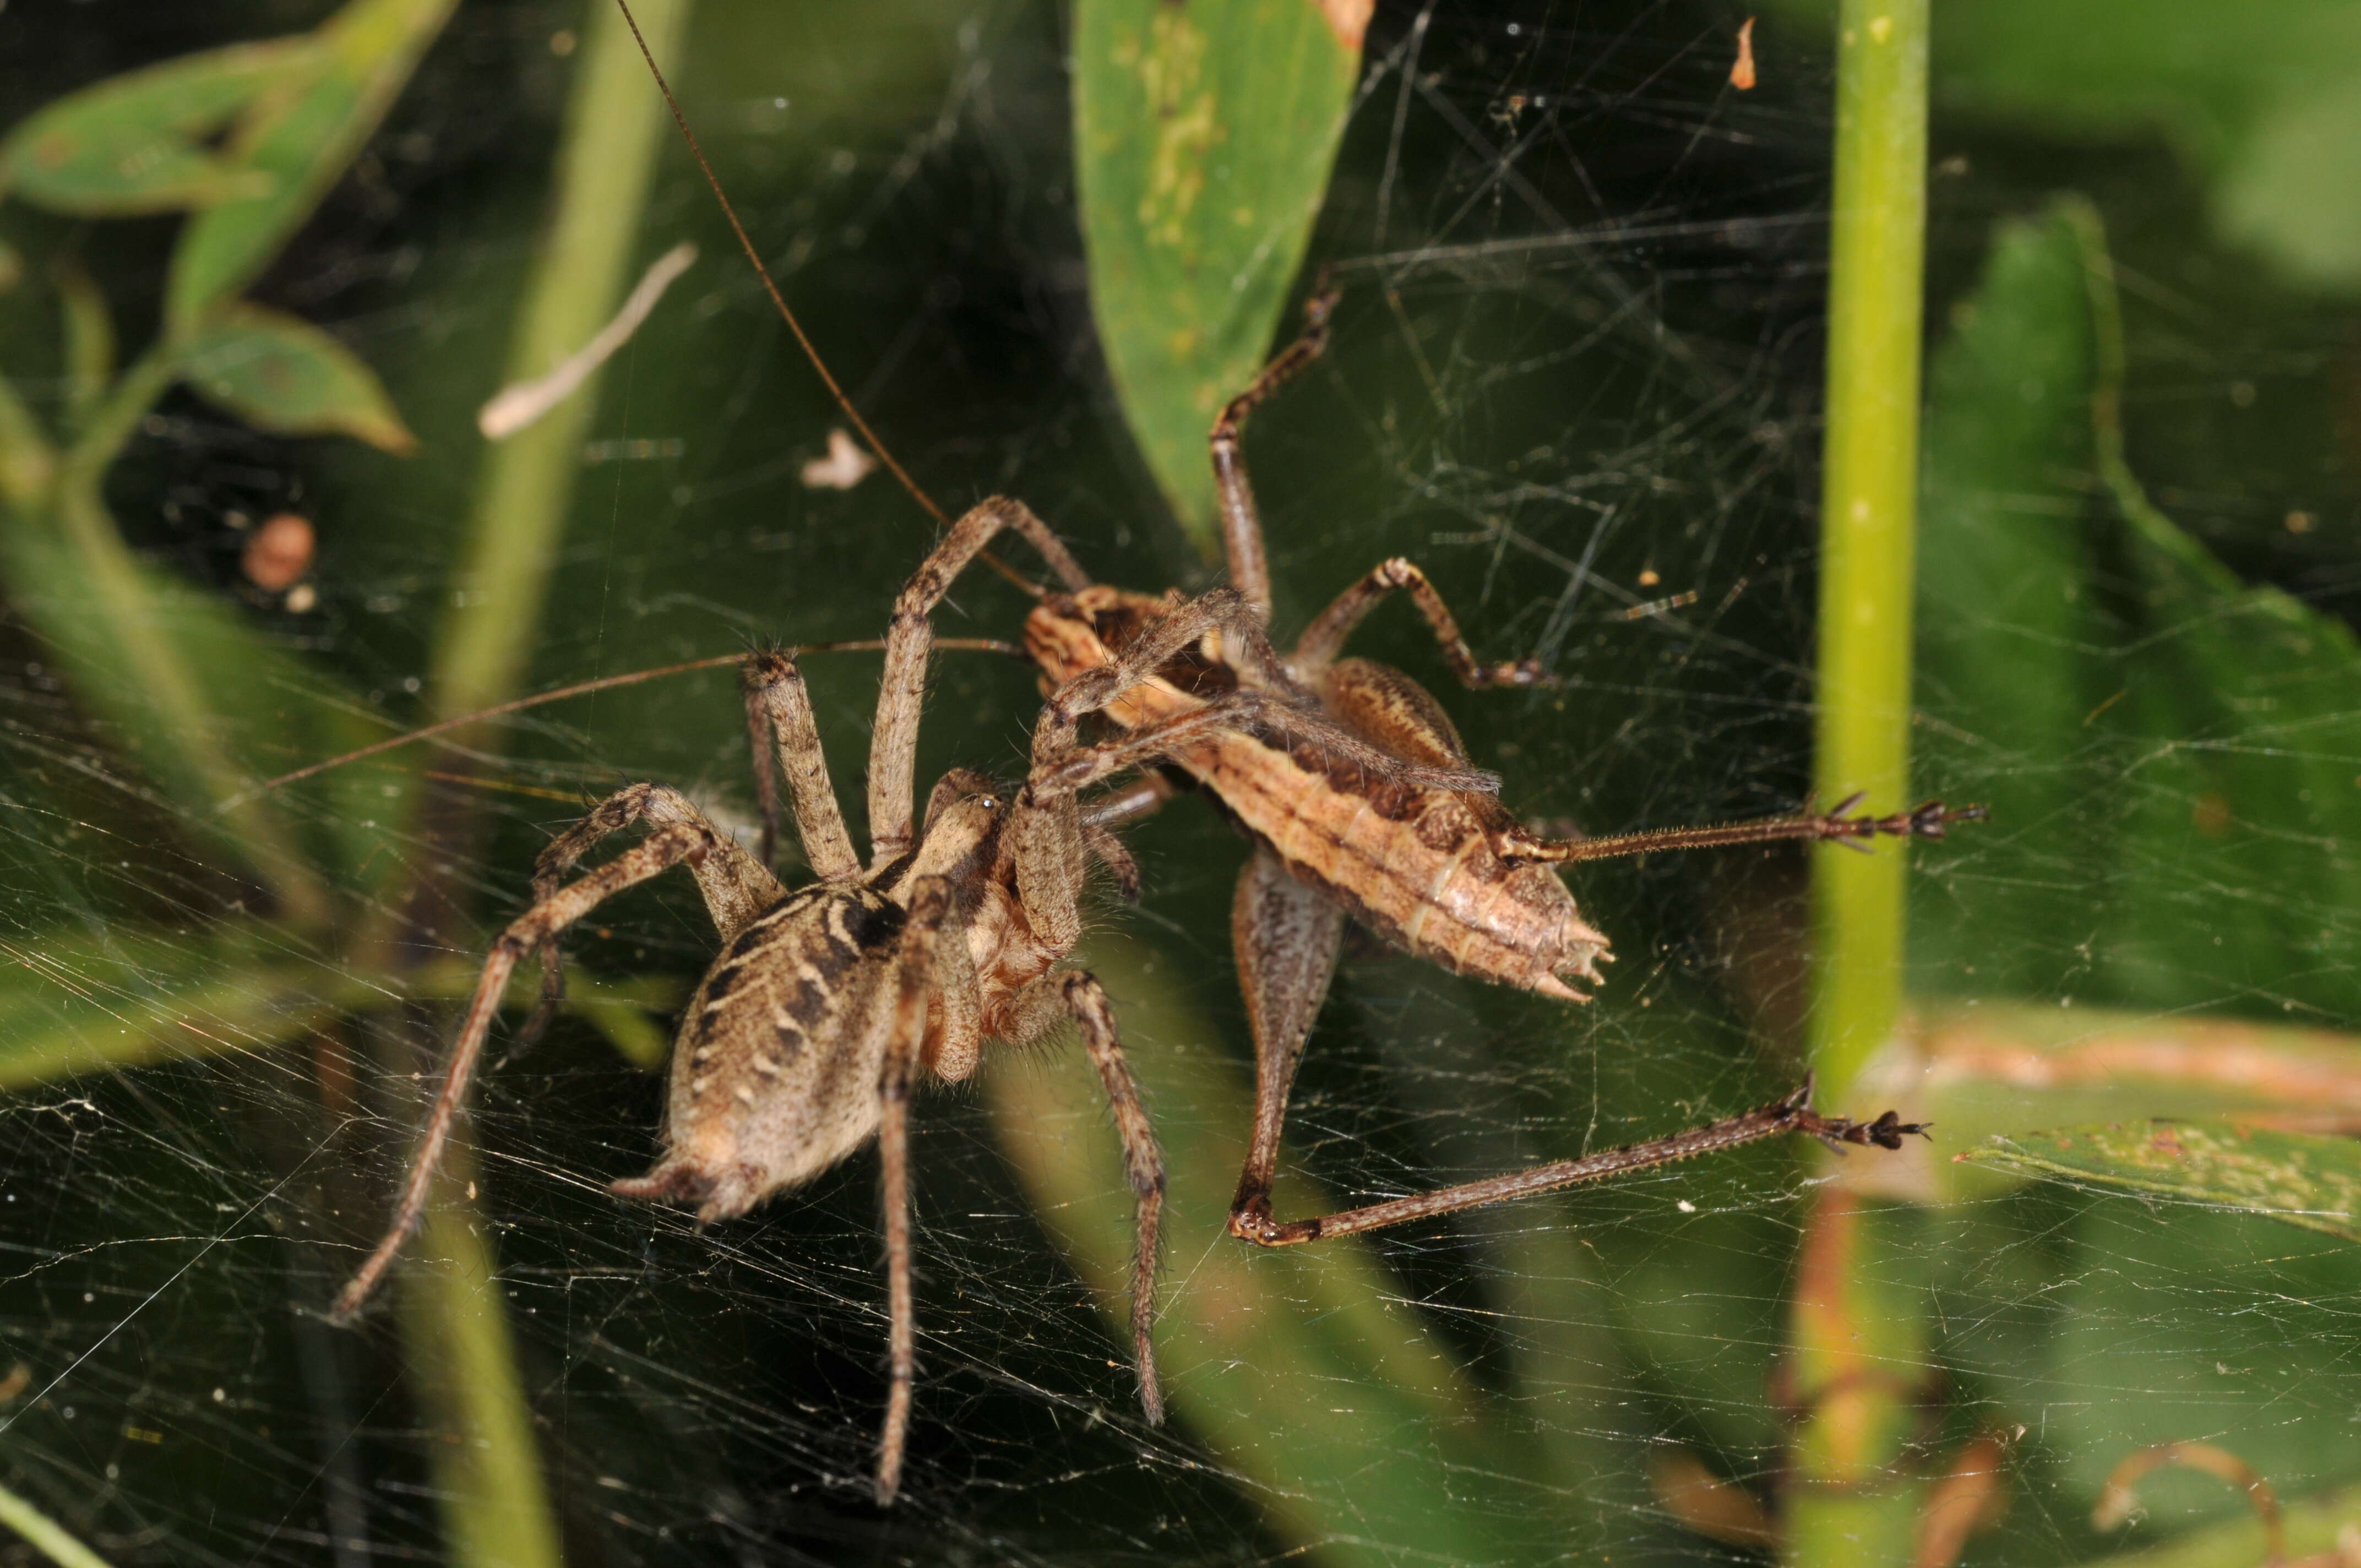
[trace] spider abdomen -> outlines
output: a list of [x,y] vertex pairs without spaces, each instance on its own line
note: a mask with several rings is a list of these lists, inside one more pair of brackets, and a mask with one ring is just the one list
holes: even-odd
[[871,887],[815,886],[791,895],[749,925],[718,957],[689,1003],[674,1048],[662,1159],[646,1176],[612,1186],[621,1197],[697,1201],[701,1223],[731,1218],[776,1192],[806,1182],[864,1144],[878,1127],[877,1088],[887,1033],[878,1016],[888,962],[906,922],[903,907]]

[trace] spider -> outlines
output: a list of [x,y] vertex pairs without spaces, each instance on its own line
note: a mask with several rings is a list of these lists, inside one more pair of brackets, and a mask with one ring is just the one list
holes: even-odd
[[[1137,1208],[1131,1328],[1142,1406],[1153,1424],[1164,1409],[1151,1348],[1157,1241],[1165,1178],[1158,1144],[1124,1054],[1107,993],[1088,971],[1061,967],[1081,934],[1080,894],[1093,858],[1136,897],[1137,872],[1106,825],[1123,810],[1082,806],[1077,792],[1255,704],[1220,705],[1092,747],[1080,744],[1076,727],[1213,626],[1253,646],[1259,634],[1245,601],[1222,589],[1177,612],[1164,635],[1143,639],[1136,656],[1087,673],[1052,693],[1035,725],[1029,775],[1011,789],[963,769],[944,774],[913,825],[914,754],[935,609],[952,576],[1001,529],[1015,529],[1068,581],[1087,580],[1045,525],[1019,502],[994,499],[963,516],[902,589],[893,615],[870,761],[871,860],[862,866],[833,795],[804,680],[792,660],[777,652],[750,654],[744,665],[747,715],[766,815],[777,809],[773,752],[814,883],[793,891],[674,788],[642,782],[610,795],[539,855],[532,905],[496,938],[469,1003],[389,1229],[337,1299],[335,1320],[354,1318],[423,1214],[431,1184],[515,967],[538,949],[544,967],[544,1003],[525,1030],[535,1029],[563,993],[557,937],[605,900],[679,864],[692,871],[723,947],[687,1004],[673,1052],[662,1158],[643,1176],[611,1184],[620,1197],[697,1203],[699,1223],[726,1221],[827,1169],[876,1136],[880,1146],[890,1322],[889,1391],[873,1486],[881,1505],[898,1492],[911,1407],[916,1352],[908,1207],[908,1099],[921,1072],[948,1083],[967,1079],[990,1039],[1023,1045],[1074,1021],[1111,1104]],[[634,825],[646,830],[638,843],[568,882],[592,848]]]

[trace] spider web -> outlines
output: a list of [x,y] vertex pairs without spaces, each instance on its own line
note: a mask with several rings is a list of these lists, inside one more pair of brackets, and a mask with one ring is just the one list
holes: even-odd
[[[884,1380],[873,1156],[744,1219],[700,1232],[688,1216],[607,1196],[653,1159],[661,1079],[581,1015],[500,1061],[478,1087],[467,1177],[570,1562],[1729,1560],[1748,1549],[1708,1537],[1678,1500],[1685,1465],[1771,1503],[1795,1413],[1782,1403],[1795,1253],[1818,1167],[1760,1147],[1593,1190],[1404,1228],[1358,1251],[1250,1255],[1222,1236],[1251,1058],[1225,937],[1245,850],[1206,802],[1184,799],[1130,835],[1148,892],[1137,908],[1106,900],[1082,956],[1107,981],[1173,1166],[1166,1371],[1178,1418],[1140,1421],[1114,1310],[1088,1256],[1123,1182],[1104,1110],[1068,1047],[990,1062],[977,1085],[924,1101],[916,1135],[922,1374],[904,1501],[884,1516],[865,1500]],[[1436,580],[1481,658],[1538,654],[1554,690],[1465,695],[1389,607],[1356,642],[1433,686],[1527,818],[1597,831],[1729,819],[1794,808],[1808,784],[1818,360],[1825,266],[1828,64],[1799,25],[1759,36],[1763,85],[1727,83],[1741,16],[1674,3],[1384,7],[1314,251],[1347,290],[1333,351],[1259,414],[1249,444],[1286,636],[1361,570],[1408,554]],[[374,1234],[427,1091],[443,1013],[323,949],[278,941],[250,958],[325,1002],[291,1033],[240,1004],[237,981],[204,991],[186,971],[237,892],[12,622],[0,647],[0,935],[12,960],[60,997],[126,1018],[159,995],[203,1045],[181,1059],[43,1081],[0,1101],[0,1477],[121,1563],[459,1561],[444,1543],[438,1499],[458,1437],[423,1390],[391,1302],[348,1332],[319,1313]],[[676,79],[724,179],[823,350],[898,455],[946,504],[1023,496],[1104,579],[1141,588],[1208,584],[1163,516],[1093,349],[1067,148],[1057,8],[882,0],[855,13],[709,4]],[[137,543],[225,594],[238,593],[233,518],[300,503],[318,521],[315,610],[247,604],[253,631],[364,693],[388,733],[422,718],[417,696],[468,506],[475,407],[496,388],[516,281],[529,264],[566,75],[567,6],[464,8],[364,160],[262,295],[335,326],[386,377],[425,455],[410,462],[236,430],[193,399],[168,399],[110,479],[109,499]],[[1936,1475],[1978,1432],[2007,1434],[2007,1514],[1971,1560],[2067,1563],[2106,1553],[2087,1519],[2103,1478],[2144,1442],[2203,1440],[2246,1458],[2290,1497],[2361,1477],[2353,1255],[2329,1237],[2062,1186],[1967,1188],[1917,1212],[1891,1265],[1937,1326],[1911,1467]],[[1404,1191],[1645,1137],[1774,1097],[1800,1063],[1805,861],[1784,850],[1585,867],[1571,882],[1619,959],[1595,1004],[1571,1009],[1463,981],[1367,944],[1349,948],[1290,1112],[1281,1213]],[[705,256],[610,367],[533,665],[536,687],[728,651],[740,640],[873,637],[932,526],[880,477],[848,493],[804,488],[836,419],[673,153],[645,221],[647,257],[693,237]],[[1931,319],[1972,285],[1993,222],[2041,196],[2062,170],[2118,221],[2131,293],[2134,463],[2175,515],[2248,576],[2339,613],[2350,571],[2334,359],[2318,349],[2351,320],[2213,263],[2194,196],[2162,154],[1948,132]],[[418,963],[471,969],[548,834],[629,778],[686,787],[741,820],[751,794],[726,672],[537,711],[495,748],[361,769],[351,790],[305,796],[313,827],[373,834],[379,885],[436,889]],[[2008,1000],[2277,1014],[2284,974],[2210,972],[2164,997],[2089,977],[2108,893],[2065,919],[2010,929]],[[12,11],[1,50],[17,109],[133,65],[212,45],[247,20],[195,11],[118,33],[94,7],[36,20]],[[710,958],[709,925],[684,879],[609,905],[569,945],[580,974],[636,987],[654,1029]],[[1977,901],[2045,865],[2026,822],[1909,850],[1935,937],[1913,988],[1949,998],[1988,991],[1975,974]],[[952,765],[1018,768],[1038,695],[1027,669],[984,656],[939,655],[921,781]],[[2033,767],[2083,767],[2092,795],[2187,817],[2171,783],[2104,760],[1935,743],[1936,784],[1958,800],[2002,795]],[[874,658],[807,665],[840,797],[858,819]],[[456,863],[363,815],[370,790],[434,780],[478,826]],[[2140,1540],[2237,1518],[2244,1502],[2216,1483],[2162,1475]],[[1026,607],[982,573],[939,623],[948,634],[1013,635]],[[110,227],[103,262],[130,298],[170,231]],[[2146,869],[2192,919],[2224,894],[2217,867]],[[2293,926],[2350,916],[2300,887],[2236,894]]]

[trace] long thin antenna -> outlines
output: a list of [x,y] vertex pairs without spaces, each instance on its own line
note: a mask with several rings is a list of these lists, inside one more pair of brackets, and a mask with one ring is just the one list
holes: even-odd
[[[557,701],[677,674],[741,663],[747,655],[732,652],[636,672],[592,679],[512,700],[399,735],[262,782],[223,804],[223,811],[277,789],[368,757],[492,718]],[[994,638],[939,638],[932,645],[939,650],[1000,652],[1026,659],[1027,652],[1020,645]],[[780,651],[792,657],[818,652],[883,650],[884,640],[867,639],[792,646]]]
[[653,54],[626,0],[615,0],[693,157],[768,296],[841,411],[857,429],[864,444],[889,468],[908,493],[942,526],[948,528],[950,519],[915,481],[872,429],[830,371],[781,293],[708,160],[674,93]]

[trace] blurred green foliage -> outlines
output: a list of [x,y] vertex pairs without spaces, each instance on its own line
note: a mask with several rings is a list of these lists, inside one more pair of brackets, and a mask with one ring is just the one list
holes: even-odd
[[[2361,282],[2361,11],[2346,0],[2290,0],[2257,10],[2182,0],[2128,8],[2109,0],[1988,0],[1935,11],[1934,83],[1939,111],[1958,122],[2012,127],[2034,136],[2125,148],[2158,140],[2173,148],[2204,186],[2209,216],[2221,240],[2257,254],[2291,283],[2349,296]],[[1833,8],[1824,0],[1780,0],[1773,10],[1802,27],[1825,25]]]

